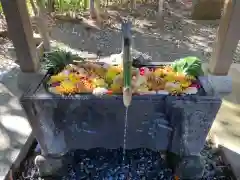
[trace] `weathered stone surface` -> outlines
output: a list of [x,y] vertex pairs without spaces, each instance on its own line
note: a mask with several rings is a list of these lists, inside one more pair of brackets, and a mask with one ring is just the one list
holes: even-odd
[[[59,96],[47,92],[42,84],[38,89],[30,89],[21,99],[22,104],[27,114],[34,133],[42,149],[43,154],[62,155],[71,150],[78,149],[90,149],[98,147],[102,147],[112,149],[123,147],[124,128],[125,108],[123,104],[122,96],[106,96],[98,97],[91,95]],[[210,95],[201,89],[197,95],[176,96],[156,95],[133,96],[132,103],[128,111],[128,124],[126,145],[127,149],[141,148],[149,148],[155,150],[160,150],[173,152],[181,157],[199,156],[200,152],[204,146],[206,137],[221,104],[221,100],[214,93]]]
[[[96,97],[92,95],[78,95],[70,97],[65,97],[53,95],[46,92],[42,85],[33,95],[27,95],[22,99],[22,103],[29,117],[30,123],[35,130],[37,138],[43,150],[47,154],[59,154],[64,153],[72,149],[88,149],[96,147],[117,148],[123,145],[124,122],[125,112],[121,96],[110,96]],[[169,150],[177,154],[184,155],[198,155],[203,147],[206,137],[221,103],[220,99],[216,97],[203,96],[199,95],[193,96],[182,96],[178,97],[172,96],[134,96],[129,110],[128,119],[128,123],[127,148],[147,147],[152,149]],[[85,143],[76,143],[76,141],[81,142]],[[169,135],[173,132],[171,137]]]
[[[123,145],[124,125],[125,110],[121,97],[103,97],[101,98],[92,96],[79,96],[73,99],[71,98],[63,98],[55,97],[55,99],[48,99],[48,97],[43,95],[39,95],[38,99],[33,100],[29,103],[23,100],[23,104],[28,113],[31,117],[30,122],[34,128],[40,133],[37,138],[39,141],[44,152],[52,154],[59,154],[64,153],[72,149],[90,149],[95,147],[118,148]],[[164,97],[150,101],[148,97],[143,98],[135,97],[129,109],[128,119],[129,117],[128,125],[127,146],[129,149],[143,147],[155,149],[166,150],[168,146],[168,140],[172,129],[169,127],[168,122],[164,114]],[[82,143],[75,143],[77,142],[84,142]]]
[[170,125],[174,128],[173,132],[173,136],[171,142],[171,146],[170,151],[174,152],[183,156],[195,155],[199,155],[200,152],[204,146],[205,140],[221,104],[221,102],[217,97],[216,99],[206,96],[187,96],[183,97],[179,96],[179,97],[170,96],[166,98],[166,104],[167,110],[166,114],[168,118],[170,115]]

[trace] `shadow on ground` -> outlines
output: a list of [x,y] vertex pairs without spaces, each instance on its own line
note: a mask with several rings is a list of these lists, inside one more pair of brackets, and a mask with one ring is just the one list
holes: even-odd
[[133,48],[152,57],[153,61],[172,61],[181,57],[188,56],[196,56],[204,61],[208,60],[212,51],[212,46],[215,39],[216,29],[218,25],[218,22],[209,21],[193,21],[189,19],[190,5],[188,8],[186,4],[180,2],[172,3],[167,1],[164,13],[164,20],[161,26],[155,16],[156,9],[156,5],[139,6],[137,12],[129,12],[120,8],[122,7],[108,7],[108,19],[109,23],[105,24],[102,28],[96,28],[96,26],[90,26],[88,21],[83,21],[80,23],[76,24],[64,22],[56,21],[57,26],[53,28],[51,34],[53,39],[59,42],[69,45],[71,48],[90,52],[96,54],[100,53],[105,56],[121,52],[120,18],[128,16],[133,20]]
[[18,166],[21,160],[20,160],[25,152],[22,152],[23,145],[25,144],[31,132],[31,129],[26,119],[25,114],[20,105],[18,99],[22,93],[17,87],[17,78],[19,71],[18,67],[10,71],[3,76],[0,84],[0,146],[0,177],[4,177],[9,170],[13,163],[15,167]]

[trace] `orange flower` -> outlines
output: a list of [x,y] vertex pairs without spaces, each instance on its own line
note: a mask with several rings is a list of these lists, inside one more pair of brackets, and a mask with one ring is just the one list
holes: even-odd
[[81,79],[81,81],[80,82],[76,84],[76,88],[78,93],[83,93],[86,92],[84,93],[91,92],[93,91],[93,86],[91,82],[89,80],[85,79]]

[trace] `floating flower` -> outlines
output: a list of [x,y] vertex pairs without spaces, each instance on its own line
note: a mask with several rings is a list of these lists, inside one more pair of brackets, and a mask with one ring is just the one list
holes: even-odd
[[77,92],[80,93],[87,93],[92,92],[94,87],[93,86],[91,82],[87,79],[81,79],[81,81],[80,82],[76,84]]
[[154,72],[155,75],[161,77],[163,77],[165,75],[164,70],[163,68],[157,68]]
[[172,93],[177,94],[182,93],[183,90],[180,84],[178,83],[167,82],[165,86],[165,90],[169,92],[170,93]]
[[197,94],[198,91],[196,87],[188,87],[185,91],[184,89],[184,93],[189,94]]
[[64,70],[61,74],[67,75],[66,76],[70,74],[70,71],[68,70]]
[[106,73],[105,78],[107,82],[108,84],[109,82],[109,84],[113,82],[114,78],[120,73],[122,72],[117,68],[116,67],[112,67],[108,69]]
[[99,87],[94,89],[93,90],[93,94],[97,96],[99,96],[100,94],[100,96],[108,93],[108,89]]
[[59,82],[63,81],[67,79],[67,76],[63,74],[57,74],[59,75],[55,75],[51,76],[50,81],[49,79],[49,83],[52,83]]
[[58,93],[63,94],[71,94],[76,93],[76,89],[77,91],[75,84],[71,83],[73,82],[67,81],[62,81],[60,85],[61,86],[56,86],[55,89]]
[[190,87],[194,87],[198,89],[201,87],[199,84],[194,83],[190,85]]
[[111,91],[114,93],[122,93],[122,86],[118,84],[112,84],[110,87]]
[[180,84],[182,88],[186,88],[190,86],[191,85],[191,81],[182,81],[184,82],[180,82]]
[[107,87],[107,85],[104,79],[100,78],[95,78],[92,80],[93,86],[98,87]]
[[52,87],[60,86],[60,82],[55,82],[51,84],[51,88]]
[[80,81],[80,77],[76,74],[75,73],[71,73],[68,75],[68,79],[73,83],[78,83]]

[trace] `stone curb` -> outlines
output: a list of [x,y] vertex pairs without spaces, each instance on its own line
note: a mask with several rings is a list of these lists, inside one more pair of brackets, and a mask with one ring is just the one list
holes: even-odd
[[234,178],[236,178],[233,180],[240,180],[240,177],[236,174],[240,174],[238,172],[239,170],[235,167],[234,166],[230,161],[228,158],[228,156],[226,154],[225,150],[226,148],[220,145],[219,146],[220,154],[224,163],[227,165],[229,165],[233,173]]
[[20,166],[21,162],[25,159],[28,154],[31,147],[35,139],[33,135],[33,133],[31,133],[25,143],[20,150],[20,151],[17,156],[11,167],[9,167],[9,169],[6,174],[1,177],[0,176],[0,180],[12,180],[12,177],[11,177],[15,170],[16,171]]
[[[218,148],[220,150],[220,154],[224,163],[227,165],[229,165],[233,173],[234,178],[236,178],[233,180],[240,180],[240,175],[239,177],[240,173],[238,171],[240,170],[234,165],[233,164],[226,153],[228,152],[226,152],[227,150],[230,151],[232,150],[229,150],[225,147],[224,146],[219,144],[220,143],[219,140],[216,135],[213,135],[211,138],[211,139],[215,145],[217,149]],[[240,159],[240,154],[238,154],[238,155]]]

